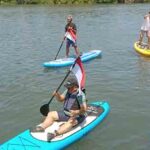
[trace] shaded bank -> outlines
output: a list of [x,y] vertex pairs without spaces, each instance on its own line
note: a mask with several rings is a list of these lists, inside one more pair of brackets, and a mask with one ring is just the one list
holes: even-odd
[[73,5],[71,4],[75,5],[88,4],[95,4],[110,3],[143,3],[150,2],[150,0],[0,0],[0,4],[5,4],[9,3],[18,4],[42,4],[57,5],[65,4],[66,5]]

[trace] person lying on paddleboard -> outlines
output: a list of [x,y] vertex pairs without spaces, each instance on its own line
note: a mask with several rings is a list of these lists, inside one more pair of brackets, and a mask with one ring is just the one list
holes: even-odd
[[63,134],[71,130],[71,128],[82,122],[85,119],[87,107],[87,103],[85,95],[81,90],[81,94],[79,96],[79,88],[78,83],[75,77],[69,77],[67,81],[64,85],[67,89],[61,95],[58,91],[57,94],[55,91],[53,94],[57,99],[58,101],[63,102],[63,110],[61,111],[53,111],[49,112],[46,118],[43,123],[40,124],[40,126],[36,126],[35,128],[31,129],[31,132],[44,132],[46,128],[53,124],[54,121],[64,121],[65,123],[60,126],[58,130],[54,130],[56,131],[53,133],[48,133],[47,136],[47,141],[49,141],[55,137],[59,135]]
[[73,18],[72,15],[68,15],[67,19],[67,23],[65,27],[66,37],[66,57],[70,56],[69,55],[70,47],[71,44],[73,48],[74,46],[75,51],[77,56],[79,56],[79,51],[77,45],[76,36],[77,38],[76,33],[77,35],[77,30],[76,25],[72,22]]
[[145,33],[148,40],[147,45],[149,46],[147,47],[149,50],[150,46],[150,11],[148,14],[144,16],[144,21],[141,27],[139,41],[138,39],[138,43],[141,47],[142,45],[142,43]]

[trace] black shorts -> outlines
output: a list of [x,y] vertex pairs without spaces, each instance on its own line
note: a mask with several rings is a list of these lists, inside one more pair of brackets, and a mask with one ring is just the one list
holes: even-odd
[[68,38],[66,43],[69,48],[71,44],[73,47],[77,47],[77,42],[75,40],[75,43],[69,39]]
[[[59,121],[68,121],[70,118],[70,116],[68,116],[63,112],[65,111],[58,111],[57,114],[58,112]],[[78,122],[78,124],[84,121],[85,117],[85,115],[78,115],[80,116],[76,116],[78,117],[76,118]]]
[[65,115],[64,111],[58,111],[57,114],[58,112],[59,121],[68,121],[70,117],[70,116]]

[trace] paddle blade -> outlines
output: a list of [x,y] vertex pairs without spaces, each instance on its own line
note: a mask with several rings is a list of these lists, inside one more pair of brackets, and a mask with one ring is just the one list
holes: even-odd
[[49,104],[43,104],[45,105],[41,106],[40,111],[42,115],[47,116],[47,115],[49,111]]

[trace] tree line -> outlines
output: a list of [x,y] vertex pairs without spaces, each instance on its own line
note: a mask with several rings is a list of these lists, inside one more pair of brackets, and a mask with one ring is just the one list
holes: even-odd
[[88,4],[96,4],[111,3],[143,3],[150,2],[150,0],[0,0],[0,4],[14,3],[15,4],[42,4],[57,5],[73,5],[71,4],[75,5]]

